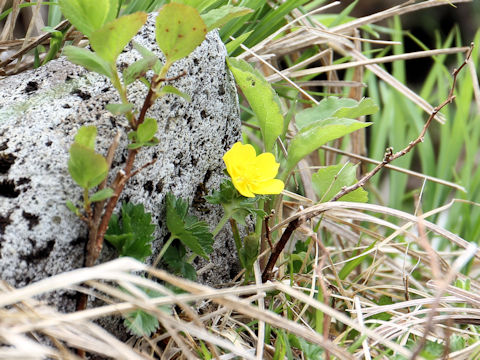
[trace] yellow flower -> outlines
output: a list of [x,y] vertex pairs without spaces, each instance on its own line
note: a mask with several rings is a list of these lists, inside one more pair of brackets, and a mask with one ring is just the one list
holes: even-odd
[[257,156],[254,147],[248,144],[246,146],[237,141],[230,150],[225,153],[223,157],[228,172],[236,189],[245,197],[253,197],[257,194],[279,194],[284,188],[284,184],[282,180],[274,179],[278,172],[279,164],[275,160],[273,153],[263,153]]

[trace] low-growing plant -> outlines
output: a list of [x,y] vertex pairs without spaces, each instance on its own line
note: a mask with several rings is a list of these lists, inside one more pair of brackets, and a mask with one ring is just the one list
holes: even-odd
[[[449,301],[458,313],[467,308],[465,301],[440,298],[442,294],[473,290],[469,279],[456,279],[454,287],[447,288],[454,276],[477,252],[465,242],[424,219],[431,214],[414,216],[393,209],[367,204],[369,195],[364,187],[377,173],[394,161],[402,158],[423,142],[419,157],[424,164],[432,161],[431,143],[425,136],[431,124],[445,106],[452,102],[460,71],[473,55],[471,46],[453,74],[453,83],[449,93],[444,82],[439,81],[438,93],[440,105],[434,108],[422,104],[429,113],[427,121],[407,103],[382,90],[386,106],[381,111],[372,99],[356,96],[354,91],[345,94],[358,100],[333,95],[317,102],[311,95],[330,94],[302,90],[303,99],[297,99],[299,88],[273,87],[255,67],[240,58],[228,58],[227,63],[242,93],[245,124],[254,131],[235,144],[223,157],[229,177],[205,199],[210,203],[224,207],[224,215],[218,224],[208,224],[188,214],[188,201],[166,194],[166,224],[170,234],[154,262],[155,266],[161,263],[171,272],[188,279],[197,278],[192,262],[196,255],[208,260],[214,238],[225,225],[229,224],[246,283],[257,280],[258,292],[270,291],[267,302],[257,301],[269,307],[267,314],[256,312],[246,299],[238,300],[232,308],[252,319],[247,331],[258,333],[257,342],[265,341],[274,358],[352,358],[358,356],[399,359],[420,357],[434,359],[465,349],[478,338],[478,328],[464,316],[453,320],[461,325],[468,324],[469,338],[445,332],[441,342],[427,337],[433,325],[443,320],[435,314],[441,300]],[[144,146],[156,146],[157,121],[144,116],[157,97],[172,93],[188,99],[187,95],[164,83],[168,68],[202,41],[205,31],[186,35],[186,42],[171,34],[171,21],[185,21],[207,31],[225,23],[220,35],[227,43],[228,53],[238,55],[257,45],[274,33],[285,23],[284,15],[308,1],[301,0],[273,4],[244,0],[239,5],[251,7],[254,11],[230,5],[221,8],[219,0],[173,1],[160,9],[157,21],[157,42],[165,57],[163,65],[151,52],[135,44],[143,59],[131,65],[119,76],[115,65],[116,57],[146,19],[146,14],[135,11],[155,9],[165,1],[131,1],[122,7],[122,1],[107,1],[97,8],[92,1],[60,1],[60,6],[73,25],[88,37],[93,51],[66,47],[65,52],[72,61],[109,77],[123,103],[108,105],[108,110],[117,116],[126,116],[130,125],[127,165],[108,188],[106,182],[115,141],[106,157],[95,152],[96,127],[80,128],[70,151],[69,171],[83,191],[83,205],[68,203],[69,208],[88,224],[90,237],[87,265],[92,265],[97,259],[104,237],[114,245],[120,256],[130,256],[143,261],[151,254],[154,226],[141,205],[123,204],[120,216],[112,213],[126,181],[144,167],[133,170],[133,158]],[[378,123],[388,110],[393,119],[400,111],[416,115],[409,120],[413,125],[400,140],[402,123],[397,124],[389,139],[385,136],[385,123],[376,127],[372,134],[382,139],[373,145],[372,156],[383,159],[368,172],[349,162],[327,161],[315,173],[305,172],[305,160],[322,156],[329,141],[342,142],[345,136],[366,128],[372,123],[358,120],[368,115]],[[132,334],[149,337],[161,324],[162,314],[156,306],[125,313],[125,323]],[[450,268],[435,252],[424,234],[429,230],[467,249]],[[311,21],[321,21],[334,29],[357,21],[349,15],[356,1],[339,14],[311,16]],[[146,84],[150,90],[140,111],[127,101],[127,85],[138,80]],[[399,264],[395,252],[404,254],[403,288],[394,292],[385,291]],[[321,50],[315,43],[310,50],[285,59],[288,66],[297,67]],[[392,204],[400,206],[404,197],[405,179],[397,179],[391,184]],[[141,294],[142,298],[159,300],[166,294],[138,286],[133,290],[122,289],[127,296]],[[212,358],[217,355],[201,334],[195,348],[199,357]],[[409,315],[424,326],[424,334],[399,331]],[[192,283],[175,280],[158,271],[162,280],[169,279],[185,292],[192,291],[193,298],[202,291]],[[424,297],[431,277],[440,288],[434,298]],[[447,196],[440,191],[428,197],[429,204],[440,205]],[[373,276],[385,281],[376,293],[369,288]],[[269,280],[282,279],[283,272],[289,272],[290,287],[281,282],[264,284]],[[405,315],[394,312],[400,296],[404,296]],[[363,30],[374,36],[379,28],[363,24]],[[389,215],[405,221],[401,227],[387,220]],[[378,275],[374,271],[384,263],[390,264],[385,273]],[[291,253],[285,251],[289,240],[298,240]],[[432,311],[413,309],[423,300]],[[300,79],[309,82],[316,74],[307,71]],[[309,331],[299,332],[297,321],[304,321]],[[397,63],[393,73],[401,80],[404,75]],[[396,332],[403,334],[398,344],[390,340]],[[431,262],[430,268],[417,268],[418,262]],[[436,60],[437,74],[444,70],[441,60]],[[375,96],[376,83],[371,76],[368,81]],[[410,287],[409,282],[423,281],[426,285]],[[355,322],[342,311],[356,313]],[[430,78],[424,87],[431,90],[434,82]],[[373,198],[379,198],[375,187],[370,187]],[[393,27],[397,35],[402,31],[396,22]],[[355,72],[346,75],[360,82]],[[475,234],[479,227],[477,223],[470,231]],[[457,158],[452,155],[444,168]],[[468,149],[470,162],[475,151]],[[227,296],[217,303],[228,304]],[[336,65],[348,60],[346,54]],[[344,240],[355,245],[343,247]],[[472,98],[471,87],[464,91]],[[315,1],[307,10],[323,2]],[[286,320],[275,316],[282,312]],[[186,2],[197,9],[179,4]],[[259,55],[257,61],[267,64]],[[441,137],[448,136],[448,127]]]

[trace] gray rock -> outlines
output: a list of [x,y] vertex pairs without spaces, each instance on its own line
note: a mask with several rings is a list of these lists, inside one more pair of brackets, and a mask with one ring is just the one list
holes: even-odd
[[[87,233],[86,226],[65,207],[66,200],[71,200],[79,204],[81,199],[81,189],[72,181],[67,170],[68,150],[79,127],[94,124],[98,127],[97,151],[105,155],[116,132],[125,128],[126,119],[112,116],[105,108],[106,103],[119,103],[118,97],[107,79],[60,58],[38,69],[0,80],[0,277],[17,288],[46,277],[83,266]],[[140,172],[128,182],[121,199],[143,204],[157,225],[153,258],[160,248],[167,234],[164,218],[164,195],[170,191],[179,196],[193,200],[193,210],[214,228],[221,215],[221,210],[204,203],[202,196],[213,189],[217,189],[223,177],[222,156],[240,136],[240,120],[235,86],[225,64],[226,51],[217,33],[211,31],[206,39],[189,57],[178,62],[170,69],[168,76],[172,77],[182,72],[187,73],[171,83],[192,97],[191,103],[170,94],[157,101],[147,114],[159,121],[159,145],[140,151],[135,163],[137,168],[156,157],[158,162]],[[237,269],[237,258],[231,237],[226,230],[217,237],[211,259],[213,267],[198,279],[211,285],[229,281]],[[141,30],[134,40],[163,57],[156,45],[154,31],[154,16],[150,14],[148,23]],[[54,294],[47,299],[63,311],[74,310],[74,294]],[[136,82],[129,87],[130,100],[140,108],[147,91],[143,84]],[[124,133],[113,163],[114,168],[110,176],[110,181],[125,161],[127,139]],[[121,69],[139,59],[140,55],[130,45],[119,57],[118,65]],[[100,261],[105,261],[115,256],[115,251],[105,245]],[[200,261],[196,265],[199,269],[207,263]]]

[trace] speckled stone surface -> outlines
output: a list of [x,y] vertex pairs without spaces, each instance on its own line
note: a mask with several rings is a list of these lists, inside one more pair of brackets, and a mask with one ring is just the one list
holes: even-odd
[[[124,128],[127,119],[112,116],[105,108],[106,104],[119,102],[118,97],[107,79],[70,63],[63,57],[38,69],[0,80],[0,277],[17,288],[52,275],[83,266],[87,227],[65,207],[67,199],[79,203],[81,190],[71,179],[67,171],[68,150],[79,127],[94,124],[98,127],[97,151],[105,155],[116,132]],[[169,191],[192,201],[194,213],[209,222],[213,230],[221,215],[221,210],[204,203],[201,196],[217,188],[224,177],[222,156],[240,136],[240,124],[238,104],[233,78],[226,68],[225,61],[226,51],[217,33],[211,31],[206,39],[189,57],[174,64],[167,76],[172,77],[184,71],[186,75],[170,83],[191,96],[191,103],[170,94],[156,102],[147,115],[159,121],[159,146],[141,150],[134,163],[138,167],[148,162],[154,157],[159,158],[155,164],[143,170],[128,182],[121,199],[128,199],[135,203],[143,203],[157,225],[154,255],[158,251],[167,235],[164,217],[164,196]],[[237,270],[237,258],[234,243],[225,229],[217,238],[211,260],[213,267],[201,275],[199,281],[211,284],[219,284],[230,280]],[[161,56],[155,42],[153,13],[134,40]],[[64,312],[74,309],[74,294],[58,293],[46,298]],[[146,87],[137,81],[129,87],[130,100],[140,107],[146,94]],[[141,57],[130,45],[119,57],[120,70]],[[126,151],[116,151],[113,175],[121,168],[126,156]],[[99,261],[105,261],[116,256],[115,251],[106,246]],[[127,141],[125,133],[118,149],[125,149]],[[195,265],[199,268],[207,264],[203,260]]]

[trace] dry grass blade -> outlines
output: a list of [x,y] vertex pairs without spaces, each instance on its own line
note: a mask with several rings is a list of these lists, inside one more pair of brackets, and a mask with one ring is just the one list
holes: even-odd
[[[429,57],[442,54],[449,54],[464,53],[469,50],[469,47],[460,47],[456,48],[439,49],[422,51],[407,53],[399,55],[386,56],[381,58],[376,58],[359,61],[354,61],[342,64],[338,64],[334,65],[311,68],[305,70],[293,71],[289,69],[280,72],[284,75],[291,78],[302,77],[314,74],[319,74],[327,72],[359,67],[369,65],[405,60],[416,59],[424,57]],[[274,74],[267,78],[268,81],[273,82],[280,80],[280,74]]]

